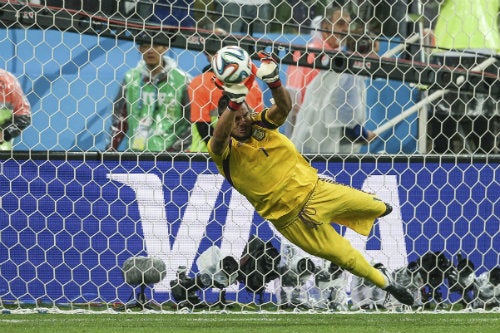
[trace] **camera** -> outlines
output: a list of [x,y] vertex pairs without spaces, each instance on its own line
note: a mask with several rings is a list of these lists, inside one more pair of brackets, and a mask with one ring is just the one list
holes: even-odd
[[316,267],[313,261],[307,257],[303,257],[298,256],[291,258],[289,264],[283,267],[282,268],[282,282],[281,282],[283,286],[293,286],[293,287],[302,285],[307,278],[309,278],[316,271]]
[[234,283],[238,277],[239,263],[231,256],[222,257],[220,250],[216,247],[211,247],[201,254],[197,261],[200,272],[193,277],[189,277],[187,268],[184,266],[179,266],[175,280],[170,281],[172,298],[177,302],[179,307],[194,307],[198,308],[207,306],[207,304],[201,301],[198,295],[199,290],[213,287],[221,290]]
[[289,267],[291,271],[300,276],[305,275],[310,275],[315,272],[316,267],[314,263],[310,258],[306,257],[293,257],[290,262]]
[[334,287],[337,287],[338,283],[339,282],[335,281],[342,277],[343,269],[334,263],[330,263],[328,270],[321,269],[315,276],[315,284],[322,290]]
[[357,22],[351,24],[351,27],[349,33],[346,37],[346,47],[348,51],[355,53],[363,54],[367,54],[373,51],[377,51],[377,47],[376,45],[377,41],[372,33],[368,30],[365,27],[362,23]]
[[199,283],[197,283],[197,279],[188,276],[187,268],[184,266],[179,266],[177,271],[175,280],[170,281],[171,290],[171,294],[174,300],[178,303],[179,307],[186,307],[184,306],[194,307],[201,304],[201,301],[197,293],[197,291],[201,289]]

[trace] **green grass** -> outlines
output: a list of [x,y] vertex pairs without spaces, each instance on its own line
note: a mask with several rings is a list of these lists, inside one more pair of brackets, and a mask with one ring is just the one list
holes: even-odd
[[284,314],[254,313],[250,314],[232,313],[202,314],[198,313],[182,314],[147,314],[135,313],[97,314],[88,313],[76,314],[0,314],[0,332],[11,333],[23,332],[38,333],[71,333],[76,332],[101,333],[121,333],[125,332],[136,333],[180,332],[235,333],[243,332],[270,333],[280,332],[291,333],[312,333],[335,332],[348,333],[352,332],[361,333],[379,332],[423,333],[433,332],[446,333],[500,333],[500,313],[392,313],[324,314],[288,313]]

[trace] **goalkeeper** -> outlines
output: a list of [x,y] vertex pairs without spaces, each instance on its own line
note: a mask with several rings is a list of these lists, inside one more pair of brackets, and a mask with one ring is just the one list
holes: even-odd
[[0,69],[0,151],[12,150],[13,146],[12,139],[20,135],[22,131],[31,124],[31,107],[16,77],[6,70]]
[[251,113],[245,102],[248,90],[244,83],[229,85],[219,83],[225,94],[219,102],[219,118],[213,134],[208,143],[208,150],[219,171],[235,189],[247,198],[261,216],[271,222],[283,236],[310,254],[328,260],[358,276],[365,278],[394,296],[400,302],[407,305],[413,305],[413,297],[407,290],[393,283],[385,269],[376,269],[343,237],[329,224],[333,222],[346,226],[363,235],[368,235],[376,218],[389,214],[392,208],[374,196],[356,189],[317,177],[318,173],[296,149],[293,143],[277,129],[283,124],[291,108],[291,99],[289,93],[281,84],[278,65],[270,55],[260,52],[261,66],[253,71],[256,76],[266,82],[271,90],[275,104],[257,114]]

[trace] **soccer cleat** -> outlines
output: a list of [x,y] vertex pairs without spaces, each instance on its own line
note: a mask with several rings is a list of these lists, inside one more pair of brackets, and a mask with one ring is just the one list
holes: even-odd
[[393,281],[388,272],[386,268],[381,264],[377,264],[373,266],[380,271],[387,277],[389,284],[384,290],[393,296],[396,300],[405,305],[412,306],[414,303],[414,299],[412,295],[404,288],[398,285]]
[[391,205],[387,203],[384,202],[386,207],[386,211],[381,215],[380,214],[379,218],[389,215],[392,211],[393,209]]

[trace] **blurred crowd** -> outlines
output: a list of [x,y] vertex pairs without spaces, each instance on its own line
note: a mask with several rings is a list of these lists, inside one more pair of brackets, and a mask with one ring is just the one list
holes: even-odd
[[[60,7],[151,23],[212,30],[219,34],[235,34],[250,35],[270,33],[310,34],[309,48],[378,58],[380,42],[395,39],[402,41],[418,32],[422,38],[397,55],[408,60],[472,70],[490,59],[496,60],[481,70],[498,76],[498,51],[500,47],[500,35],[498,25],[498,0],[428,0],[422,1],[400,0],[366,1],[356,0],[312,0],[299,2],[268,0],[187,0],[168,1],[158,0],[130,0],[98,2],[75,0],[35,0],[29,2],[47,6]],[[113,104],[112,135],[107,145],[108,150],[191,152],[206,152],[204,144],[210,136],[213,123],[217,118],[212,115],[219,95],[209,83],[210,68],[199,69],[200,78],[193,78],[171,58],[166,55],[169,48],[157,46],[159,45],[137,45],[143,59],[125,77],[119,94]],[[313,51],[308,59],[312,67],[287,66],[286,84],[294,99],[294,109],[281,132],[290,137],[300,152],[311,154],[355,154],[371,143],[383,139],[373,126],[367,126],[370,110],[367,100],[367,78],[347,73],[313,69],[314,55]],[[429,100],[422,108],[419,133],[425,133],[425,144],[418,151],[439,154],[496,154],[500,152],[499,139],[500,123],[499,96],[465,91],[446,91],[437,86],[421,87],[420,100],[437,91],[442,92],[439,97]],[[255,96],[259,91],[255,90],[250,106],[256,113],[268,106],[263,99]],[[145,95],[128,88],[131,83],[142,85]],[[127,138],[128,146],[120,145]],[[175,82],[175,86],[168,86],[167,82]]]

